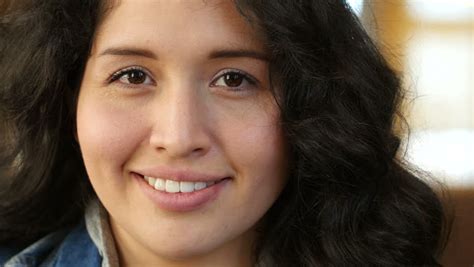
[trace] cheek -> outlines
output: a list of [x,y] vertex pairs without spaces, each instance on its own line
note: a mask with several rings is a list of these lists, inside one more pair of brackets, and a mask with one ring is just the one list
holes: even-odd
[[283,136],[280,126],[279,120],[279,113],[275,104],[271,103],[262,102],[265,104],[255,104],[240,115],[237,120],[229,124],[235,125],[233,128],[229,125],[225,128],[232,129],[232,131],[230,140],[240,140],[232,145],[243,165],[255,168],[261,171],[272,171],[283,163],[285,154],[285,148]]
[[[245,123],[231,122],[225,127],[226,145],[226,153],[230,158],[234,168],[241,177],[236,182],[241,184],[240,198],[251,202],[259,199],[265,203],[265,199],[274,199],[281,191],[286,181],[287,161],[286,147],[282,132],[279,126],[279,120],[276,110],[267,110],[264,112],[255,112],[258,116],[245,117]],[[250,198],[247,194],[254,195]]]
[[241,141],[239,146],[235,146],[235,153],[240,161],[240,166],[241,165],[257,173],[264,173],[271,172],[281,166],[284,160],[283,155],[284,144],[279,131],[276,127],[270,126],[266,126],[264,127],[260,127],[250,128],[240,132],[241,136]]
[[[241,230],[255,226],[262,219],[281,193],[287,181],[287,161],[285,155],[285,147],[281,133],[277,126],[267,126],[263,127],[249,127],[244,130],[237,131],[233,136],[234,144],[228,148],[233,150],[226,153],[231,156],[231,160],[237,173],[237,177],[234,181],[236,189],[227,208],[233,215],[227,215],[233,218],[233,220],[228,221],[228,225],[223,225],[222,227],[236,228]],[[238,225],[233,224],[234,220]]]
[[87,169],[98,168],[104,169],[115,168],[124,164],[127,159],[140,142],[143,130],[140,126],[140,122],[135,118],[133,113],[126,112],[122,109],[115,108],[104,104],[87,95],[80,96],[77,111],[77,134],[83,156]]

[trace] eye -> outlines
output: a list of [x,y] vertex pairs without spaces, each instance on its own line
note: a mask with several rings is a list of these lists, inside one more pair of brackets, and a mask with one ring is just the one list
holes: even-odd
[[117,82],[117,81],[123,84],[130,85],[154,85],[155,83],[146,70],[140,67],[130,67],[125,69],[124,69],[117,72],[111,75],[111,78],[109,79],[109,83]]
[[245,87],[252,87],[257,85],[257,80],[250,75],[242,71],[238,70],[223,70],[218,76],[211,84],[211,86],[227,87],[234,91],[245,90]]

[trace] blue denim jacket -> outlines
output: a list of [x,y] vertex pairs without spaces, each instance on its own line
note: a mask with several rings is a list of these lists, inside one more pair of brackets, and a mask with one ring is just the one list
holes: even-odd
[[30,267],[37,266],[72,267],[77,266],[86,267],[112,267],[119,266],[118,257],[109,223],[108,213],[98,199],[94,197],[88,204],[85,211],[83,219],[74,227],[59,230],[44,237],[25,248],[0,247],[0,266],[13,267]]
[[76,266],[81,267],[88,266],[92,267],[101,266],[102,258],[96,246],[92,240],[86,228],[85,220],[82,220],[76,227],[57,231],[48,235],[22,250],[0,247],[0,266],[11,267],[30,267],[37,266],[72,267]]

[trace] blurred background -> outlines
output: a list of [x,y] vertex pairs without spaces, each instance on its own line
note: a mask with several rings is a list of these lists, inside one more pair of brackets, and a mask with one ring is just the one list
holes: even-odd
[[452,233],[442,260],[444,266],[474,266],[474,0],[348,0],[349,3],[361,18],[366,28],[379,45],[393,67],[403,75],[404,86],[408,91],[407,100],[403,108],[410,126],[410,137],[406,145],[406,155],[409,162],[428,172],[447,186],[453,209],[454,220]]

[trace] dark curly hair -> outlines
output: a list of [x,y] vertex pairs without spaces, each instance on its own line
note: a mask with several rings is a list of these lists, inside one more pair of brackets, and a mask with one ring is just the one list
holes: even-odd
[[[438,256],[444,240],[445,218],[443,207],[436,192],[405,165],[399,155],[400,139],[395,133],[395,122],[401,117],[398,111],[403,94],[398,75],[390,68],[344,0],[235,0],[237,8],[264,38],[271,53],[270,63],[272,80],[281,113],[281,121],[292,159],[288,184],[279,198],[266,215],[256,253],[267,256],[273,266],[438,266]],[[0,19],[0,119],[0,244],[25,244],[59,228],[75,224],[82,215],[86,201],[94,194],[88,179],[74,135],[76,98],[95,31],[109,8],[99,0],[17,0],[7,5]]]

